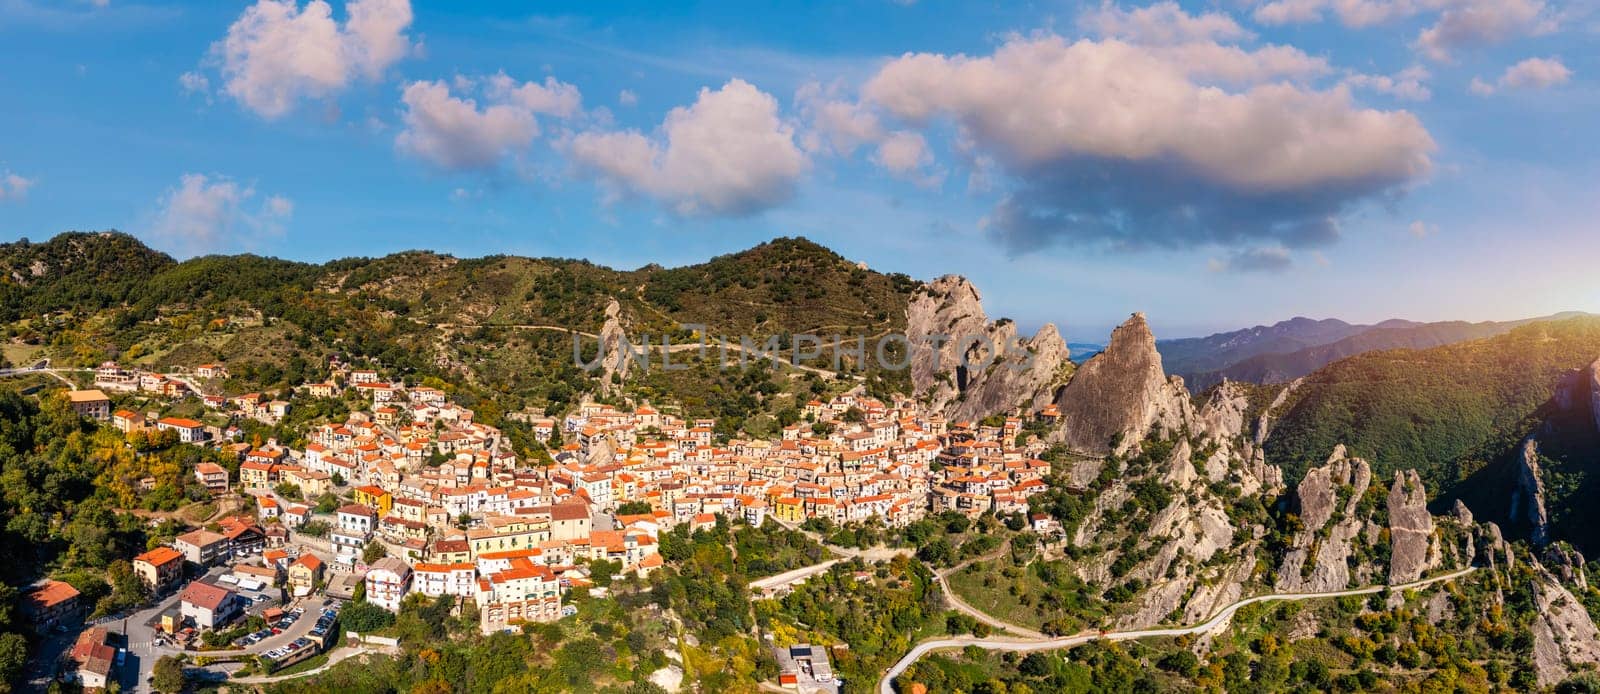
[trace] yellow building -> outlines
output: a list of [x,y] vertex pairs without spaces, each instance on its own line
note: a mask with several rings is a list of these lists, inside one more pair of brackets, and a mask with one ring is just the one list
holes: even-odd
[[775,518],[781,522],[798,523],[804,522],[806,518],[804,500],[792,497],[783,497],[775,500],[772,511]]
[[356,503],[374,509],[380,518],[388,515],[393,508],[393,498],[391,494],[379,487],[370,485],[353,489],[353,498]]

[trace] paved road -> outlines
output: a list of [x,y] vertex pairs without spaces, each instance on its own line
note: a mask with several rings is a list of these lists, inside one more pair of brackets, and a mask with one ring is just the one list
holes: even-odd
[[364,644],[359,646],[342,648],[332,652],[326,663],[315,668],[287,675],[273,676],[261,676],[231,679],[230,682],[244,684],[255,684],[268,683],[305,677],[323,672],[340,662],[347,659],[373,652],[394,653],[396,649],[368,644]]
[[[175,590],[172,594],[150,607],[133,614],[122,620],[104,625],[110,630],[125,635],[128,649],[128,663],[123,669],[121,680],[124,692],[147,691],[145,683],[152,674],[155,662],[164,655],[183,654],[191,657],[206,656],[223,656],[265,652],[305,635],[314,627],[316,621],[315,612],[321,609],[321,597],[289,602],[285,608],[301,605],[306,608],[306,613],[285,631],[246,648],[221,651],[186,651],[169,646],[158,646],[154,643],[157,631],[150,622],[177,602],[182,590]],[[217,566],[210,569],[202,578],[213,579],[232,570],[227,566]]]
[[1249,605],[1268,602],[1342,597],[1378,593],[1387,590],[1407,590],[1456,579],[1475,571],[1475,566],[1453,572],[1400,585],[1378,585],[1335,592],[1267,594],[1241,600],[1227,606],[1205,621],[1188,627],[1159,628],[1116,632],[1095,632],[1051,639],[1023,639],[1003,637],[984,638],[962,637],[924,641],[916,646],[882,676],[879,686],[880,694],[894,694],[892,682],[917,660],[932,651],[975,646],[989,650],[1028,652],[1052,650],[1075,647],[1097,639],[1117,641],[1156,637],[1166,637],[1206,633],[1224,624],[1240,609]]
[[780,521],[774,518],[775,522],[789,529],[801,532],[830,551],[843,556],[750,582],[749,588],[758,593],[768,589],[779,588],[795,584],[826,571],[839,562],[853,558],[860,558],[868,562],[885,561],[901,555],[912,555],[912,550],[905,548],[894,548],[878,546],[865,550],[828,544],[819,534],[812,531],[801,529],[797,525]]

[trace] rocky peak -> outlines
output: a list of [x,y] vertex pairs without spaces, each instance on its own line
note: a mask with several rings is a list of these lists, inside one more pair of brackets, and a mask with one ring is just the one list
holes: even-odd
[[1220,442],[1235,440],[1243,434],[1247,425],[1246,416],[1250,401],[1241,387],[1235,382],[1224,379],[1199,410],[1197,414],[1200,432],[1204,435]]
[[1357,510],[1371,482],[1371,470],[1365,460],[1348,456],[1343,445],[1338,445],[1325,465],[1309,470],[1296,489],[1295,499],[1302,525],[1279,569],[1276,585],[1279,592],[1325,592],[1347,588],[1352,578],[1352,568],[1357,570],[1356,578],[1361,581],[1370,578],[1371,567],[1351,565],[1350,559],[1359,535],[1367,520],[1358,516]]
[[[1523,442],[1516,465],[1516,486],[1512,494],[1509,517],[1513,522],[1526,522],[1529,527],[1530,539],[1535,545],[1542,545],[1546,541],[1548,528],[1548,517],[1545,504],[1545,495],[1538,455],[1537,441],[1530,437]],[[1509,530],[1516,531],[1515,526]]]
[[612,383],[613,373],[625,377],[634,357],[630,352],[630,346],[625,345],[626,335],[622,321],[620,304],[613,298],[609,302],[604,310],[606,319],[598,336],[603,359],[600,386],[603,392],[610,392],[614,387]]
[[[1144,439],[1153,430],[1172,431],[1193,418],[1192,408],[1181,379],[1168,379],[1163,372],[1161,358],[1155,347],[1155,340],[1142,313],[1136,313],[1112,332],[1106,348],[1080,366],[1055,401],[1061,415],[1062,425],[1054,438],[1079,452],[1100,455],[1126,450]],[[1120,435],[1120,444],[1113,443]]]
[[1054,325],[1046,324],[1031,338],[1019,338],[1014,321],[1003,319],[990,322],[983,311],[980,293],[966,278],[949,274],[930,283],[913,297],[907,308],[907,335],[911,344],[911,378],[916,395],[952,420],[976,419],[1021,408],[1031,411],[1045,405],[1072,372],[1068,347]]
[[1387,506],[1391,539],[1391,552],[1388,581],[1392,584],[1405,583],[1419,579],[1430,564],[1434,526],[1433,519],[1426,508],[1427,496],[1423,483],[1415,470],[1397,471],[1387,499]]

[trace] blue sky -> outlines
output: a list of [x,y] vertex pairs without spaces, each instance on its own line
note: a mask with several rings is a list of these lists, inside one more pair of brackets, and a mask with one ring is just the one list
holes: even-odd
[[1600,11],[1570,0],[1218,0],[1212,3],[643,3],[205,2],[0,0],[0,239],[44,239],[62,230],[122,228],[175,255],[246,251],[314,261],[423,247],[465,256],[495,253],[581,257],[617,267],[694,262],[781,235],[803,235],[874,267],[924,278],[960,272],[978,283],[991,315],[1011,315],[1028,327],[1055,321],[1070,339],[1095,341],[1131,311],[1146,311],[1160,337],[1200,334],[1304,315],[1362,321],[1515,318],[1570,309],[1600,311],[1600,279],[1589,269],[1600,246],[1600,138],[1591,124],[1600,108]]

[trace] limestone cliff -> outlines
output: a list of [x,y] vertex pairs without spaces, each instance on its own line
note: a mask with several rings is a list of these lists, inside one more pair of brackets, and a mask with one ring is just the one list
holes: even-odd
[[1130,450],[1153,431],[1172,432],[1194,418],[1188,394],[1180,379],[1165,377],[1154,337],[1142,313],[1137,313],[1113,331],[1105,349],[1081,365],[1055,401],[1061,415],[1061,425],[1051,438],[1073,450],[1092,455],[1102,455]]
[[1600,634],[1587,611],[1575,595],[1565,586],[1560,578],[1545,568],[1541,562],[1534,562],[1535,574],[1533,579],[1533,592],[1536,610],[1532,627],[1533,639],[1533,663],[1538,682],[1541,686],[1548,687],[1566,679],[1576,670],[1600,666]]
[[1387,498],[1391,551],[1388,579],[1391,584],[1407,583],[1419,579],[1437,555],[1437,549],[1434,545],[1434,522],[1426,507],[1427,500],[1426,491],[1416,470],[1398,471]]
[[602,392],[609,393],[615,388],[613,384],[613,374],[625,377],[635,357],[630,351],[621,317],[621,308],[616,300],[612,299],[605,308],[606,319],[598,336],[602,359],[600,385]]
[[972,420],[1021,408],[1029,413],[1048,403],[1055,392],[1070,376],[1073,366],[1068,357],[1068,348],[1054,325],[1046,324],[1029,339],[1018,336],[1015,322],[1006,319],[990,322],[983,311],[979,291],[964,277],[948,275],[929,283],[912,298],[907,307],[907,336],[911,345],[910,368],[913,388],[917,396],[952,420]]
[[1279,568],[1276,585],[1279,592],[1324,592],[1345,589],[1350,585],[1352,577],[1349,559],[1364,521],[1356,512],[1371,482],[1370,466],[1363,459],[1349,457],[1342,445],[1337,447],[1325,465],[1309,470],[1296,489],[1295,499],[1302,525]]
[[1537,545],[1546,542],[1548,526],[1548,515],[1546,511],[1544,487],[1538,457],[1537,441],[1530,437],[1524,441],[1516,465],[1516,486],[1512,493],[1509,517],[1514,521],[1527,523],[1530,529],[1530,540]]

